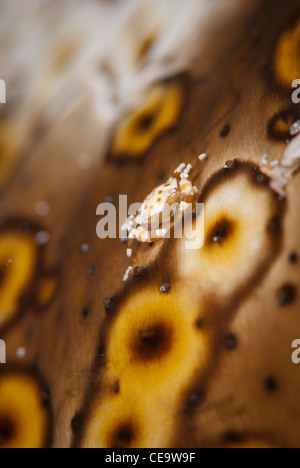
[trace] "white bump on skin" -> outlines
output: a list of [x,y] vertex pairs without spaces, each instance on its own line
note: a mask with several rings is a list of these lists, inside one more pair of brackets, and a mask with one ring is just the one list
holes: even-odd
[[45,245],[49,242],[50,238],[50,233],[46,231],[39,231],[35,236],[35,241],[37,245]]
[[296,121],[290,128],[290,134],[291,136],[295,136],[299,134],[300,132],[300,121]]
[[23,347],[19,347],[21,348],[18,348],[16,355],[18,359],[22,359],[26,356],[27,352],[25,348]]
[[291,141],[287,147],[285,151],[284,157],[282,161],[282,165],[285,167],[291,167],[299,158],[300,160],[300,135],[299,135]]
[[35,211],[38,216],[43,216],[41,217],[47,216],[50,212],[50,206],[47,202],[43,201],[39,201],[35,206]]
[[270,184],[271,189],[275,191],[279,195],[284,197],[286,193],[285,189],[288,184],[293,178],[294,175],[300,166],[300,135],[298,135],[289,143],[285,151],[283,159],[280,161],[275,161],[269,164],[267,155],[263,157],[263,164],[265,167],[265,171],[270,178],[271,179]]

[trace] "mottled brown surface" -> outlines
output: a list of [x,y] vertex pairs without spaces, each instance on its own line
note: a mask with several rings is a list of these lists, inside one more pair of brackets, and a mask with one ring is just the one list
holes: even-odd
[[[292,253],[300,255],[299,192],[299,174],[288,187],[286,201],[279,201],[266,182],[263,187],[240,190],[239,207],[259,190],[267,192],[266,203],[257,207],[259,215],[267,212],[271,221],[278,214],[277,221],[261,255],[248,261],[255,263],[236,292],[240,272],[229,270],[230,294],[220,293],[212,269],[204,279],[180,274],[179,241],[163,241],[152,246],[139,246],[132,264],[146,269],[139,279],[131,277],[127,285],[121,281],[130,261],[126,258],[125,245],[118,240],[99,240],[96,236],[96,206],[111,196],[118,202],[118,194],[128,194],[129,203],[143,200],[147,193],[166,180],[181,161],[189,162],[205,151],[209,156],[196,182],[201,194],[210,179],[215,188],[215,173],[223,170],[220,185],[225,184],[224,167],[228,160],[247,162],[245,179],[253,177],[253,166],[261,169],[262,155],[269,153],[272,159],[281,159],[286,145],[286,133],[267,132],[283,110],[300,118],[300,107],[291,103],[291,88],[277,83],[273,58],[277,42],[283,31],[300,18],[299,1],[264,1],[245,15],[239,13],[233,23],[226,24],[199,61],[195,61],[185,73],[173,79],[183,85],[186,101],[177,127],[162,135],[145,154],[133,161],[116,161],[109,157],[101,168],[98,148],[101,137],[93,123],[85,120],[84,113],[72,115],[55,127],[45,128],[29,146],[30,158],[22,163],[2,193],[0,203],[2,226],[20,219],[33,221],[51,232],[51,243],[44,249],[43,262],[32,285],[37,285],[42,271],[55,273],[57,288],[47,307],[34,307],[36,290],[19,316],[1,334],[8,347],[8,362],[14,362],[17,347],[23,346],[28,350],[23,365],[35,365],[49,386],[53,416],[52,446],[86,445],[86,424],[99,408],[94,402],[107,391],[104,383],[108,373],[106,357],[107,335],[128,297],[137,292],[147,302],[146,288],[157,290],[167,280],[176,292],[189,295],[194,303],[204,305],[205,314],[198,317],[198,327],[209,334],[210,345],[205,366],[196,362],[189,378],[176,389],[181,401],[172,422],[172,433],[166,445],[179,447],[238,446],[298,447],[300,427],[299,403],[300,371],[291,361],[291,344],[300,334],[299,303],[300,279],[298,261],[289,261]],[[72,162],[73,153],[82,151],[93,154],[98,165],[82,173]],[[52,205],[51,214],[40,222],[32,209],[41,197]],[[125,433],[112,436],[117,444],[134,444],[126,426]],[[292,301],[279,299],[285,286],[293,287]],[[107,314],[102,301],[114,297],[111,314]],[[211,191],[206,188],[200,201],[209,199]],[[87,254],[81,251],[82,244],[90,245]],[[158,346],[158,353],[168,352],[168,347]],[[139,355],[138,346],[133,348],[134,354]],[[210,277],[214,288],[209,291]],[[59,162],[62,151],[65,159]],[[291,76],[291,82],[300,76]]]

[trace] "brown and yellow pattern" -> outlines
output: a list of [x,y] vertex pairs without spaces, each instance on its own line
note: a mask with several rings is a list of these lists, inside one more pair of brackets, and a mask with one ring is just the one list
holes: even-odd
[[0,372],[0,448],[44,448],[50,445],[51,441],[51,415],[49,402],[50,398],[49,392],[35,372],[21,368],[10,368]]
[[[61,36],[49,42],[59,48],[41,66],[24,106],[33,105],[34,115],[18,141],[10,136],[24,116],[18,107],[1,116],[0,226],[0,338],[7,342],[7,364],[0,373],[0,447],[211,447],[244,448],[300,447],[300,420],[298,416],[300,373],[291,359],[293,341],[299,337],[300,264],[299,173],[295,173],[282,198],[270,188],[270,181],[264,170],[264,155],[269,155],[270,164],[282,159],[290,135],[289,128],[300,116],[299,106],[291,102],[292,82],[299,78],[299,3],[293,0],[230,1],[223,9],[231,12],[221,18],[214,12],[200,36],[192,32],[195,54],[186,61],[187,49],[179,46],[174,56],[183,66],[170,71],[171,55],[162,56],[167,75],[152,72],[153,61],[161,66],[160,55],[154,56],[159,36],[147,46],[143,64],[135,61],[150,32],[134,32],[133,23],[127,24],[128,42],[119,38],[107,43],[114,61],[109,62],[106,52],[100,62],[93,46],[96,37],[83,30],[76,37],[77,17],[70,26],[70,41],[64,39],[64,17],[51,16],[50,26],[58,22]],[[110,199],[118,209],[118,194],[127,194],[129,203],[140,201],[167,178],[182,160],[188,163],[204,151],[209,157],[194,181],[200,193],[199,201],[205,204],[203,249],[188,252],[179,238],[139,246],[131,263],[126,257],[126,247],[117,239],[99,240],[96,236],[96,206]],[[101,100],[99,77],[111,83],[114,104],[122,97],[120,75],[135,76],[132,87],[142,78],[141,66],[151,75],[132,107],[124,106],[104,125],[104,114],[111,117],[113,105]],[[101,2],[78,7],[92,30]],[[205,3],[188,1],[187,5],[198,13]],[[35,207],[43,201],[50,209],[42,215]],[[129,264],[133,269],[127,282],[121,281]],[[82,60],[80,44],[89,44],[88,53]],[[17,351],[21,346],[27,351],[21,363]],[[165,43],[171,50],[175,37]],[[110,95],[110,88],[105,88],[104,96]]]

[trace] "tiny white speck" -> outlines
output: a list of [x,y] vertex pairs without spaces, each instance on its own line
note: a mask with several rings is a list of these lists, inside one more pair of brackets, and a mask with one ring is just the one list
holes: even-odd
[[280,164],[279,160],[274,160],[276,161],[273,161],[269,164],[273,167],[275,167],[279,165]]
[[35,206],[35,211],[38,216],[47,216],[50,212],[50,206],[47,202],[43,201],[39,201]]
[[45,245],[49,242],[50,238],[50,233],[46,231],[39,231],[35,236],[35,241],[37,245]]
[[129,266],[131,267],[127,267],[129,268],[127,269],[123,278],[123,282],[126,282],[128,280],[130,273],[133,269],[133,267]]
[[127,249],[127,257],[130,258],[132,257],[132,249]]
[[87,253],[89,250],[89,246],[88,244],[84,244],[81,246],[81,250],[83,253]]
[[92,159],[90,155],[86,154],[82,154],[78,159],[78,165],[80,169],[85,170],[89,169],[92,165]]
[[6,265],[8,266],[13,264],[14,263],[13,259],[9,259]]
[[208,155],[205,153],[202,154],[198,156],[200,157],[198,157],[200,161],[202,161],[206,159],[207,159]]
[[27,352],[25,348],[24,347],[20,347],[20,349],[19,347],[16,353],[16,355],[18,359],[22,359],[26,356]]

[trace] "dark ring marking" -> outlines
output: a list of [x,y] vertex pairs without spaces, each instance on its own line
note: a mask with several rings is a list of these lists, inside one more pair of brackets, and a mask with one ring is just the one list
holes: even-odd
[[222,245],[228,238],[232,236],[235,230],[236,223],[233,221],[226,218],[221,218],[223,219],[219,220],[209,233],[206,240],[206,244],[209,246],[216,245]]
[[132,336],[131,352],[133,359],[137,360],[145,361],[154,360],[159,358],[168,353],[171,349],[173,342],[173,331],[171,327],[162,322],[160,323],[156,323],[144,330],[135,331],[133,338]]
[[115,449],[121,448],[125,448],[129,447],[132,442],[134,438],[134,431],[132,425],[129,423],[127,423],[120,426],[120,427],[115,430],[111,438],[110,448]]
[[295,287],[291,284],[287,284],[283,286],[282,286],[278,292],[277,296],[277,300],[279,307],[285,307],[291,305],[295,300],[297,296],[297,292]]
[[[268,138],[274,141],[279,142],[285,142],[292,139],[292,137],[290,134],[290,128],[293,123],[300,118],[300,113],[298,109],[294,108],[290,108],[282,111],[274,115],[271,119],[268,124],[267,131]],[[282,126],[282,129],[279,127]]]

